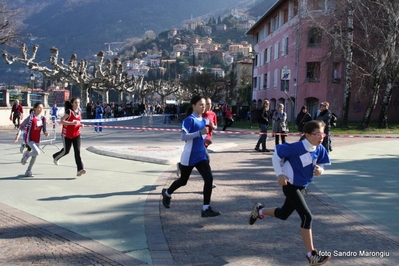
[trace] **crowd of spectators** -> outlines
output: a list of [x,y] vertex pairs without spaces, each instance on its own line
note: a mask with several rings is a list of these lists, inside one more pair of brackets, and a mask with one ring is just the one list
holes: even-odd
[[[104,114],[103,118],[113,118],[129,116],[135,116],[155,114],[166,114],[170,115],[170,119],[173,120],[178,119],[178,114],[185,112],[185,111],[182,105],[168,104],[160,105],[162,104],[148,104],[140,103],[142,104],[132,103],[121,103],[119,104],[111,102],[111,103],[99,103],[103,106]],[[95,113],[96,103],[92,101],[87,104],[86,109],[86,119],[94,119]]]

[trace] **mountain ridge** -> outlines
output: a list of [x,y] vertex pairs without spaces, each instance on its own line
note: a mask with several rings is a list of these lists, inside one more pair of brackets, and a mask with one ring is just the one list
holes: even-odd
[[[235,0],[204,0],[200,1],[188,0],[155,0],[149,1],[141,0],[27,0],[17,0],[18,4],[26,9],[24,13],[26,14],[24,35],[29,37],[25,42],[37,43],[41,46],[56,46],[64,57],[68,57],[74,53],[84,57],[105,49],[104,44],[110,42],[122,42],[128,38],[143,36],[146,31],[151,30],[158,34],[163,31],[176,27],[181,28],[183,20],[189,20],[191,16],[196,17],[206,14],[217,14],[218,9],[221,14],[229,8],[249,1]],[[33,11],[30,9],[38,9]]]

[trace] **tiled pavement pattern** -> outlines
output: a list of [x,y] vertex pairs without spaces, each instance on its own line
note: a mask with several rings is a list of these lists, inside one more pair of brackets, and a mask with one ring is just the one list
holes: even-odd
[[14,266],[37,265],[43,266],[84,265],[102,265],[106,266],[127,265],[147,265],[137,260],[98,243],[67,230],[5,205],[1,204],[0,217],[0,266]]
[[[166,209],[160,204],[162,226],[173,258],[178,265],[265,265],[269,266],[286,265],[307,265],[303,243],[300,234],[300,218],[295,212],[285,221],[270,217],[257,221],[252,227],[247,222],[252,205],[260,200],[266,207],[280,207],[285,197],[277,184],[271,164],[271,154],[254,153],[252,147],[240,146],[231,150],[211,154],[211,163],[215,182],[218,186],[213,192],[211,205],[222,212],[222,216],[211,218],[200,218],[203,180],[195,170],[187,185],[176,191],[173,195],[170,209]],[[399,243],[373,229],[373,225],[334,202],[312,185],[308,190],[306,200],[314,216],[313,227],[315,247],[320,250],[331,252],[333,256],[326,265],[397,265],[399,258]],[[377,252],[386,257],[372,256],[362,256],[361,252]],[[176,177],[173,173],[166,183],[165,187],[171,183]],[[335,147],[340,144],[337,140]]]

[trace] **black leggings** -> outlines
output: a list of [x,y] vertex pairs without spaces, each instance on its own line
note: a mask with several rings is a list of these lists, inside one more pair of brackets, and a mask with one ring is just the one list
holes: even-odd
[[303,196],[303,192],[305,191],[305,187],[300,187],[289,184],[283,187],[283,192],[286,197],[286,200],[281,208],[276,208],[274,213],[276,217],[282,220],[286,220],[290,216],[295,209],[299,215],[301,219],[301,228],[307,229],[311,229],[312,215],[309,209]]
[[74,150],[75,160],[77,167],[77,171],[83,170],[84,168],[82,160],[80,154],[81,139],[79,134],[79,136],[73,139],[65,138],[67,137],[63,136],[62,135],[63,147],[58,153],[53,154],[53,158],[58,161],[60,159],[69,153],[70,150],[72,145],[73,145]]
[[176,190],[182,186],[186,185],[191,174],[193,168],[195,167],[201,175],[204,181],[203,194],[203,204],[209,206],[212,192],[212,188],[213,178],[210,166],[208,160],[204,160],[193,166],[186,166],[179,164],[181,172],[181,177],[173,182],[171,186],[168,189],[168,193],[171,194]]

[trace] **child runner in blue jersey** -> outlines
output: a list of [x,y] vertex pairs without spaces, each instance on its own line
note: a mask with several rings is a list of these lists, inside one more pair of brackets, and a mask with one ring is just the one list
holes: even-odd
[[203,206],[201,214],[202,217],[212,217],[220,215],[221,213],[212,209],[210,205],[212,190],[213,177],[207,156],[206,148],[204,144],[204,139],[210,130],[206,126],[206,122],[202,115],[205,110],[205,99],[199,96],[195,96],[190,100],[191,107],[188,109],[186,118],[183,120],[181,130],[181,139],[186,142],[183,152],[181,156],[180,165],[181,174],[179,179],[175,180],[169,188],[162,190],[163,204],[166,208],[170,208],[171,194],[182,186],[186,185],[193,169],[195,167],[201,175],[204,181],[203,194]]
[[263,219],[265,215],[285,220],[295,211],[298,213],[301,219],[301,233],[307,253],[307,257],[310,265],[322,265],[330,259],[330,256],[323,256],[318,254],[314,247],[311,227],[312,219],[312,215],[308,207],[304,198],[303,193],[313,178],[313,176],[320,176],[324,170],[324,165],[330,165],[330,161],[327,150],[321,145],[325,136],[324,131],[325,126],[324,121],[314,120],[306,123],[303,130],[304,134],[299,142],[282,144],[275,147],[275,152],[272,158],[273,166],[278,180],[278,184],[282,186],[283,192],[286,198],[282,207],[266,209],[260,202],[255,204],[249,218],[249,225],[254,224],[257,219]]

